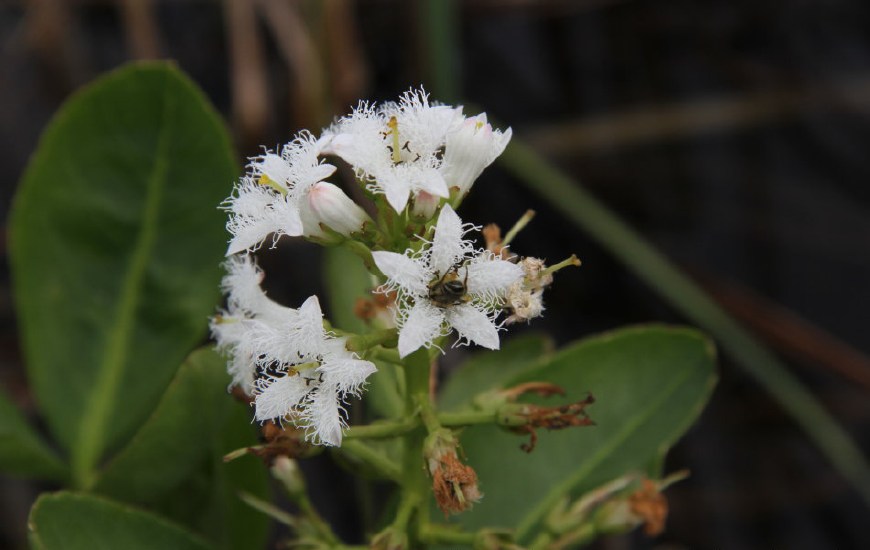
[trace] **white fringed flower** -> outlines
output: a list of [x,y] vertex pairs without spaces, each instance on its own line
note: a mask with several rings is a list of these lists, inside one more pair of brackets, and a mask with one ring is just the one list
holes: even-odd
[[282,235],[295,236],[315,234],[320,231],[316,224],[305,223],[305,210],[309,208],[306,200],[309,189],[331,175],[336,169],[333,165],[321,163],[319,156],[323,142],[316,140],[309,132],[302,132],[294,140],[283,147],[280,154],[267,151],[264,155],[254,158],[249,166],[249,171],[236,186],[232,196],[225,201],[224,208],[231,213],[226,227],[232,236],[226,255],[257,249],[269,235],[273,234],[273,244]]
[[456,188],[460,197],[465,195],[482,172],[487,167],[503,152],[512,136],[512,131],[510,127],[504,132],[494,130],[487,120],[486,114],[482,113],[476,116],[467,118],[457,130],[447,135],[445,151],[441,171],[447,184],[451,189]]
[[427,94],[422,90],[405,92],[398,103],[386,103],[378,107],[362,102],[351,115],[341,119],[326,132],[329,137],[324,153],[335,154],[350,164],[354,169],[358,178],[366,183],[369,190],[377,194],[384,194],[391,207],[398,212],[403,211],[411,196],[423,191],[438,197],[449,197],[449,190],[441,171],[441,154],[449,133],[457,129],[463,120],[461,108],[429,104]]
[[211,332],[217,343],[218,349],[228,355],[228,371],[232,377],[231,385],[239,386],[246,394],[251,395],[257,368],[257,353],[251,335],[256,323],[279,323],[284,319],[296,315],[295,310],[279,305],[267,297],[260,287],[263,274],[248,255],[237,255],[228,259],[224,266],[227,273],[223,278],[221,286],[224,293],[228,294],[227,309],[210,320]]
[[371,362],[361,360],[346,349],[344,339],[335,338],[323,329],[322,314],[317,296],[311,296],[297,309],[281,306],[267,297],[260,287],[262,273],[247,255],[231,257],[225,265],[227,273],[222,282],[223,290],[228,293],[228,309],[211,321],[211,329],[220,349],[229,355],[228,369],[234,380],[247,394],[255,396],[256,420],[287,419],[306,430],[308,438],[317,444],[340,445],[346,421],[343,404],[348,395],[358,395],[367,378],[377,369]]
[[268,374],[257,380],[255,392],[255,418],[261,422],[272,419],[289,419],[296,425],[306,430],[308,438],[314,443],[335,446],[341,445],[343,431],[346,427],[346,412],[343,405],[349,395],[358,396],[367,379],[376,369],[373,363],[359,359],[345,348],[344,338],[331,339],[323,338],[321,342],[321,351],[314,362],[298,363],[292,366],[288,365],[276,375]]
[[374,262],[389,279],[382,289],[397,291],[396,321],[399,328],[398,352],[404,357],[421,347],[430,347],[435,339],[455,329],[461,338],[490,349],[499,349],[498,327],[494,321],[501,309],[505,294],[511,285],[523,277],[523,268],[499,258],[487,251],[476,251],[472,241],[462,238],[473,226],[465,225],[449,205],[444,205],[435,228],[434,240],[415,253],[410,250],[403,254],[384,251],[373,252]]

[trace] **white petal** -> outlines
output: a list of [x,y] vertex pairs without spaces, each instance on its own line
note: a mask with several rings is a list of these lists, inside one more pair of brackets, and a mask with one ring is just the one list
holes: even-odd
[[369,376],[378,370],[372,362],[347,357],[349,358],[333,360],[326,360],[323,365],[316,370],[324,374],[324,381],[330,384],[334,384],[340,394],[357,394]]
[[483,312],[468,304],[463,304],[447,308],[446,317],[449,324],[458,332],[461,337],[484,347],[495,350],[499,349],[500,345],[497,329],[492,320]]
[[256,171],[265,175],[271,180],[286,189],[288,186],[288,179],[290,178],[291,168],[287,162],[280,156],[273,153],[267,153],[256,162],[253,165]]
[[327,178],[333,174],[336,170],[336,166],[326,163],[320,163],[313,168],[310,173],[309,176],[313,183],[319,182]]
[[298,351],[307,358],[321,353],[323,349],[324,333],[321,310],[317,296],[313,295],[306,300],[298,310],[298,318],[289,329],[289,338]]
[[321,384],[309,397],[305,413],[306,427],[311,430],[310,437],[315,443],[333,446],[341,446],[342,434],[345,423],[341,415],[342,409],[340,405],[337,388],[330,384]]
[[423,191],[436,196],[443,197],[449,197],[449,190],[443,176],[438,170],[432,169],[424,169],[418,173],[415,183],[415,187],[417,191]]
[[298,202],[288,197],[275,202],[273,219],[277,232],[291,236],[299,236],[303,234],[303,226],[300,217]]
[[442,209],[435,230],[434,240],[430,252],[430,266],[433,271],[442,276],[464,256],[467,247],[462,239],[463,233],[462,221],[448,203]]
[[387,200],[390,205],[396,212],[401,213],[406,206],[410,196],[411,187],[407,180],[396,178],[384,178],[379,180],[380,185],[383,190]]
[[286,416],[297,406],[309,390],[306,386],[304,379],[298,375],[287,375],[277,378],[258,379],[255,402],[255,418],[261,422],[272,419]]
[[416,296],[424,296],[428,294],[428,281],[430,275],[421,261],[410,258],[403,254],[385,251],[374,251],[372,255],[376,265],[392,282]]
[[442,330],[441,326],[444,319],[444,311],[432,305],[425,301],[421,301],[414,305],[403,322],[399,333],[398,346],[400,357],[404,357],[423,346],[427,347],[431,345],[434,339],[441,335]]
[[467,266],[468,271],[467,288],[470,294],[488,297],[504,296],[510,286],[524,276],[522,267],[514,263],[496,258],[491,254],[485,254],[478,257]]

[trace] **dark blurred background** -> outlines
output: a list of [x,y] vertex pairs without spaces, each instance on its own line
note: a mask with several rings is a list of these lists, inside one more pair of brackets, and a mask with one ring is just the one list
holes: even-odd
[[[230,123],[241,159],[288,140],[301,127],[317,131],[362,99],[385,100],[421,83],[438,99],[478,105],[591,191],[678,264],[779,355],[868,452],[870,448],[870,285],[870,153],[870,4],[857,0],[648,0],[483,0],[423,2],[392,0],[3,0],[0,9],[0,205],[5,222],[15,187],[45,125],[67,95],[103,72],[132,59],[171,58],[204,89]],[[598,548],[870,548],[867,507],[790,419],[728,356],[723,356],[720,384],[700,420],[669,456],[669,469],[690,468],[693,477],[669,490],[672,511],[665,534],[651,541],[638,534],[600,541]],[[663,299],[574,226],[497,167],[483,175],[460,212],[464,220],[508,226],[529,207],[540,214],[515,242],[514,250],[558,260],[575,251],[585,262],[581,269],[562,272],[547,297],[547,315],[530,328],[550,331],[560,343],[628,323],[685,322]],[[272,295],[291,304],[320,289],[316,246],[287,241],[263,256]],[[17,339],[4,243],[0,290],[0,381],[21,407],[33,413]],[[0,547],[22,547],[28,508],[42,486],[0,477]],[[315,501],[348,538],[360,537],[354,498],[339,487],[348,481],[313,465]]]

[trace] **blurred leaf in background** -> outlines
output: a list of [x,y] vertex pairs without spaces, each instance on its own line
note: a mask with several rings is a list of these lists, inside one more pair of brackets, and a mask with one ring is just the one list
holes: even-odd
[[[237,500],[238,490],[262,496],[268,492],[265,470],[254,460],[225,465],[219,459],[229,450],[254,443],[255,428],[249,423],[247,408],[227,397],[225,361],[212,350],[200,350],[186,358],[206,334],[208,316],[215,311],[226,239],[223,216],[217,206],[229,193],[238,170],[225,125],[196,86],[170,63],[139,63],[122,68],[95,81],[69,99],[46,130],[22,180],[11,216],[11,260],[28,373],[40,412],[65,458],[59,459],[42,443],[11,404],[0,400],[0,465],[11,472],[56,479],[69,470],[72,486],[159,511],[197,531],[221,547],[241,548],[264,545],[269,522]],[[113,524],[100,540],[125,549],[131,537],[144,542],[165,536],[166,544],[199,547],[203,542],[145,514],[95,497],[62,493],[41,499],[32,514],[33,544],[52,549],[65,541],[90,547],[102,524]]]

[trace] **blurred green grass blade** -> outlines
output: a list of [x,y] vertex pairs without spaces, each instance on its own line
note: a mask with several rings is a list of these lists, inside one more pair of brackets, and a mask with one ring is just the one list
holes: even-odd
[[433,96],[439,101],[451,103],[459,100],[460,90],[461,58],[457,49],[460,26],[457,0],[426,0],[423,4],[418,4],[420,27],[425,34],[426,54]]
[[0,472],[17,476],[58,480],[64,479],[67,474],[67,468],[61,460],[42,440],[28,423],[16,406],[12,403],[4,392],[0,390]]
[[68,492],[44,493],[32,507],[28,521],[30,547],[39,550],[91,550],[97,548],[133,550],[162,548],[171,549],[205,550],[210,547],[203,539],[156,515],[100,497]]
[[207,319],[219,297],[220,264],[226,247],[225,218],[216,206],[229,194],[237,168],[223,122],[194,84],[170,63],[158,62],[128,65],[93,82],[67,101],[46,129],[21,181],[10,220],[10,256],[16,300],[30,381],[41,410],[55,438],[70,453],[73,483],[86,488],[94,481],[94,470],[107,450],[122,445],[153,410],[181,362],[207,331]]
[[821,405],[817,399],[789,372],[785,365],[727,314],[691,280],[684,275],[650,244],[576,182],[515,137],[499,160],[521,183],[544,199],[581,229],[585,231],[689,319],[712,334],[722,348],[760,384],[796,421],[841,474],[853,484],[870,506],[870,465],[850,436]]

